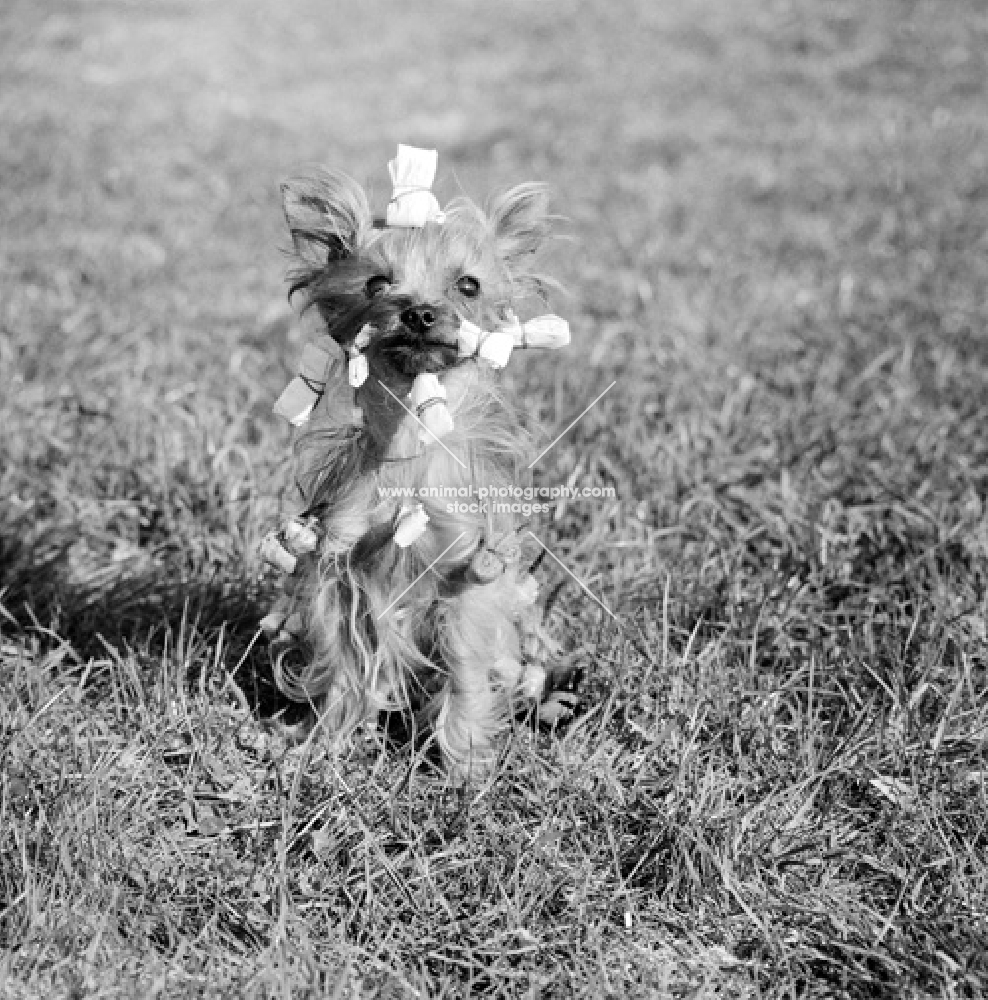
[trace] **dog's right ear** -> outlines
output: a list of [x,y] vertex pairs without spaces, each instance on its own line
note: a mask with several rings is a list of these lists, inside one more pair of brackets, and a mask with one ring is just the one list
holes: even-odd
[[296,252],[305,264],[320,267],[349,256],[373,224],[369,203],[361,186],[349,176],[339,171],[321,170],[319,172],[287,180],[281,186],[285,214]]

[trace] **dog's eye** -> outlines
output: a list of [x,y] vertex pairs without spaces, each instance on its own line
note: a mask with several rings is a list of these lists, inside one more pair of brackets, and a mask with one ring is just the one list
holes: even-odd
[[378,275],[370,278],[366,283],[365,288],[366,295],[370,298],[375,298],[385,294],[390,289],[390,282],[388,278],[382,275]]
[[479,295],[480,291],[480,285],[476,278],[469,275],[463,275],[457,282],[457,290],[464,296],[468,298],[473,298]]

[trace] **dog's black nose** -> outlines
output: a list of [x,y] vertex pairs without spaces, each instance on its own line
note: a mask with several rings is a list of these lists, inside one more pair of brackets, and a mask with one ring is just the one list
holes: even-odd
[[438,317],[434,308],[424,305],[422,306],[410,307],[402,311],[399,318],[404,325],[412,331],[419,334],[425,333],[436,324]]

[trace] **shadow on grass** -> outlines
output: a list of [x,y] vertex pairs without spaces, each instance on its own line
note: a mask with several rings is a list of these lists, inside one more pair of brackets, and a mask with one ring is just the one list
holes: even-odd
[[[314,722],[311,706],[288,699],[274,684],[268,641],[257,625],[274,601],[274,589],[248,574],[228,550],[219,558],[196,557],[193,546],[152,552],[145,549],[118,549],[83,538],[75,524],[29,533],[10,523],[0,523],[0,631],[27,636],[36,654],[59,672],[85,671],[94,661],[111,662],[139,676],[139,689],[158,689],[169,675],[179,677],[189,690],[201,687],[207,676],[222,683],[233,680],[255,717],[278,720],[290,727]],[[382,712],[381,721],[391,748],[431,744],[428,727],[418,731],[412,714]],[[573,709],[584,673],[570,665],[549,672],[543,696],[562,692],[572,697],[565,717],[583,714]],[[534,728],[554,726],[526,703],[519,705],[515,719]],[[88,682],[88,695],[99,697],[100,685]]]
[[265,719],[276,715],[292,723],[309,710],[287,699],[274,685],[266,640],[258,632],[258,623],[272,601],[265,585],[224,563],[195,565],[184,552],[169,553],[157,558],[142,554],[122,559],[79,559],[79,535],[70,529],[47,533],[42,540],[26,541],[8,525],[0,526],[0,627],[5,633],[30,637],[39,653],[68,649],[73,654],[58,660],[80,670],[95,659],[134,662],[143,680],[152,684],[165,670],[178,668],[189,686],[199,685],[203,673],[217,665],[237,684],[254,714]]

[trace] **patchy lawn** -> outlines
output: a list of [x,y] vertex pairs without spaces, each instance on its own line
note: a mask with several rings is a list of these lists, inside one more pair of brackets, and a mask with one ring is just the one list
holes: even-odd
[[[979,2],[720,0],[659,3],[126,3],[13,1],[0,12],[0,989],[4,997],[979,997],[988,992],[988,513],[988,16]],[[273,585],[254,549],[286,503],[290,436],[269,409],[294,368],[303,338],[284,300],[279,179],[313,160],[343,167],[386,195],[386,164],[398,140],[440,148],[440,195],[485,193],[527,179],[551,182],[571,240],[556,244],[553,265],[570,292],[553,304],[575,329],[569,352],[521,360],[509,377],[548,442],[614,379],[618,384],[538,464],[539,483],[616,487],[617,499],[566,504],[537,531],[618,620],[547,559],[541,574],[548,615],[579,681],[578,713],[553,731],[517,724],[492,781],[456,788],[375,729],[348,745],[291,744],[269,718],[281,709],[255,629]]]

